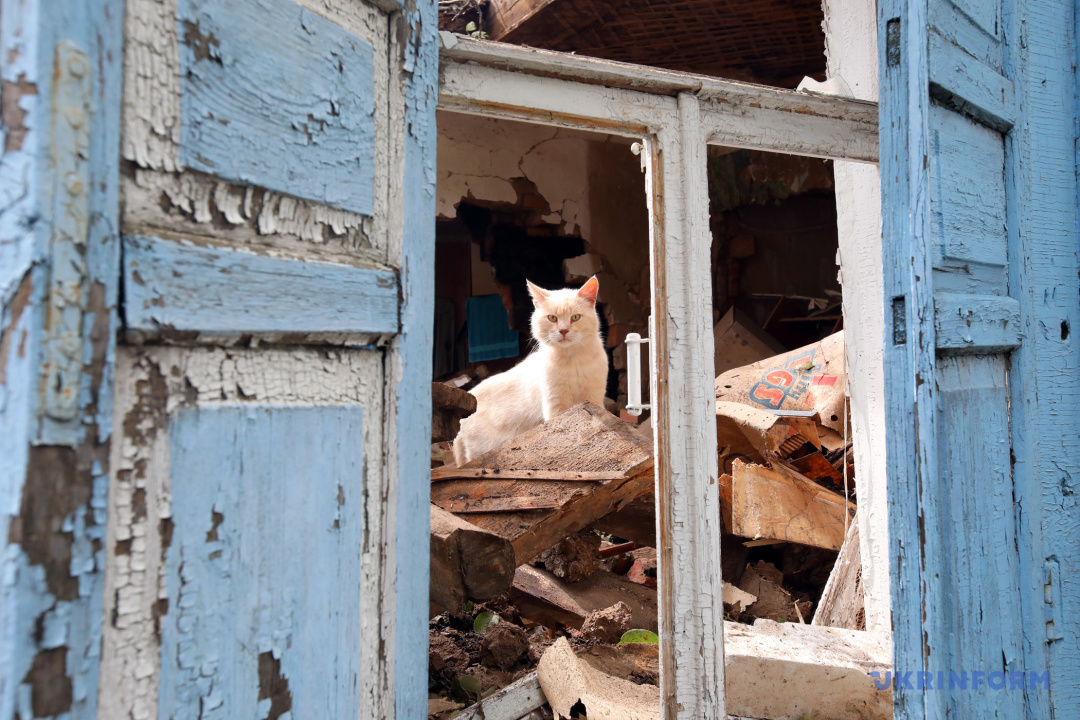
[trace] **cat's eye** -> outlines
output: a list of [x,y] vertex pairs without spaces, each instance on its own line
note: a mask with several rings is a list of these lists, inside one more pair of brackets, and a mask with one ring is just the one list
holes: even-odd
[[581,318],[581,314],[576,314],[570,317],[571,321],[572,322],[576,322]]
[[546,318],[551,322],[557,322],[558,319],[556,315],[550,315]]

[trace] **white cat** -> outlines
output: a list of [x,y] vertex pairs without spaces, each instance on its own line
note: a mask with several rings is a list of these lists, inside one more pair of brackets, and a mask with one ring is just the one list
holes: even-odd
[[477,400],[477,412],[463,420],[453,447],[458,466],[504,444],[517,435],[559,414],[578,403],[587,401],[603,408],[608,368],[608,359],[600,333],[600,327],[595,305],[599,282],[593,276],[578,291],[573,289],[549,291],[527,282],[535,307],[531,322],[532,335],[538,342],[538,349],[510,370],[488,378],[471,391]]

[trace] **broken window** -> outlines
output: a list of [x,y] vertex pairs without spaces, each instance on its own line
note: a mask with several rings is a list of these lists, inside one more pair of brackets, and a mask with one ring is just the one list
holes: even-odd
[[[497,451],[481,466],[445,467],[447,444],[433,450],[433,503],[463,521],[503,514],[480,525],[509,544],[515,567],[508,596],[432,626],[433,690],[448,691],[455,708],[500,686],[490,671],[508,642],[515,659],[499,671],[525,675],[490,698],[516,719],[534,709],[545,672],[565,679],[566,691],[548,699],[556,713],[625,716],[630,701],[659,717],[722,708],[754,717],[786,717],[797,711],[841,717],[856,705],[870,717],[891,714],[891,695],[874,687],[868,668],[888,666],[887,636],[806,627],[824,607],[830,624],[858,628],[861,567],[854,516],[857,499],[845,393],[834,159],[876,161],[876,108],[871,104],[802,95],[445,36],[441,108],[436,379],[464,388],[520,359],[531,303],[513,284],[534,273],[569,286],[599,272],[602,287],[626,288],[601,307],[611,361],[607,407],[624,421],[581,408],[567,413]],[[470,360],[469,300],[483,296],[505,319],[505,356]],[[628,333],[645,336],[645,415],[629,414]],[[643,629],[649,601],[658,608],[659,652],[634,644],[603,649],[621,631]],[[595,442],[616,449],[604,466],[552,458],[561,436],[580,456]],[[469,400],[438,402],[435,419],[449,429],[468,412]],[[595,577],[618,577],[619,587],[594,591]],[[494,616],[517,628],[486,635]],[[822,691],[825,677],[842,677],[843,690]],[[794,411],[783,400],[798,394],[808,405]],[[554,488],[547,498],[525,486],[544,483]],[[578,514],[582,522],[548,523]],[[622,592],[624,607],[607,600]],[[766,402],[745,402],[756,391]],[[463,558],[450,571],[465,573]]]

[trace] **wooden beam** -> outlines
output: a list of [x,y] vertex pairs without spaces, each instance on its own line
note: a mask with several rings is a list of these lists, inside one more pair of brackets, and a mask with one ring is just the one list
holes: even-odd
[[513,549],[508,541],[473,525],[433,505],[430,509],[430,602],[432,615],[442,611],[459,612],[467,600],[483,601],[496,597],[507,591],[512,584],[515,566]]
[[647,140],[646,182],[650,188],[652,305],[651,347],[656,366],[651,380],[652,416],[656,454],[657,548],[661,646],[661,700],[664,720],[724,716],[723,679],[723,605],[714,600],[722,597],[720,546],[721,527],[716,438],[716,418],[712,403],[702,401],[713,396],[713,344],[711,316],[702,311],[701,300],[711,292],[707,170],[705,136],[701,120],[701,103],[693,93],[683,92],[677,97],[678,121]]
[[451,441],[456,437],[460,429],[460,420],[474,413],[476,409],[476,398],[469,393],[441,382],[432,382],[432,424],[431,439],[432,443]]
[[500,41],[540,11],[552,4],[556,0],[490,0],[487,12],[487,18],[489,25],[488,33],[491,40]]
[[[291,334],[302,336],[321,333],[356,334],[391,334],[399,332],[398,279],[392,271],[310,260],[298,261],[220,245],[183,244],[148,235],[125,235],[123,239],[123,280],[126,329],[144,338],[183,333],[214,337],[228,337],[246,334]],[[251,305],[250,297],[262,297],[258,306]]]
[[470,393],[441,382],[432,382],[432,403],[433,409],[444,410],[450,410],[465,416],[475,412],[477,405],[476,398]]

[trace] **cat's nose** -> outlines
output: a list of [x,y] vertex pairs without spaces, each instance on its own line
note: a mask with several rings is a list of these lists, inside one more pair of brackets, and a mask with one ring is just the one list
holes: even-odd
[[564,338],[568,333],[570,329],[560,329],[559,331]]

